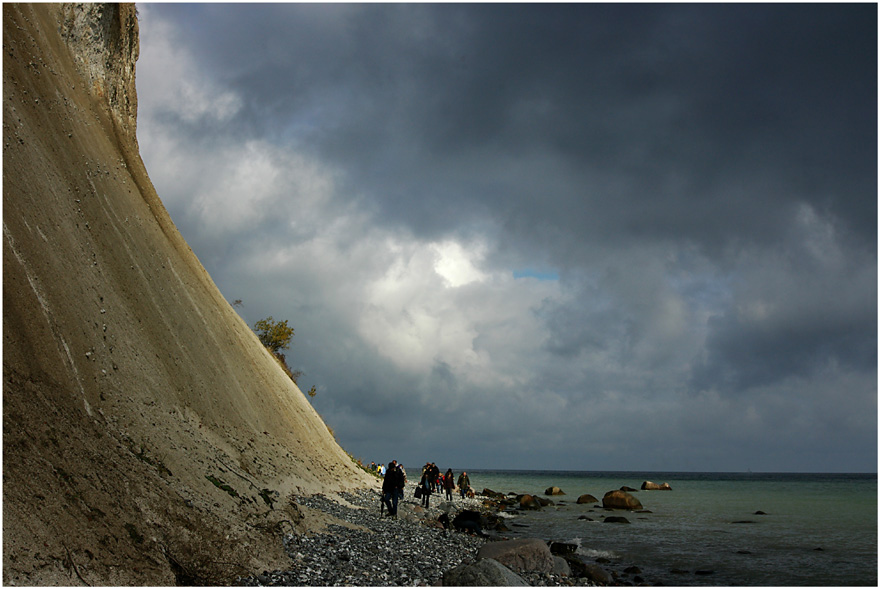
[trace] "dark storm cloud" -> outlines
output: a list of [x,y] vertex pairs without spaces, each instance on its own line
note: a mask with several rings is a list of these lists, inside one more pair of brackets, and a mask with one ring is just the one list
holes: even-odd
[[[798,399],[787,452],[793,456],[807,430],[832,432],[831,422],[854,428],[836,449],[869,442],[852,464],[876,462],[876,421],[854,418],[876,412],[877,6],[869,4],[611,4],[508,5],[428,4],[145,5],[139,78],[141,144],[154,182],[186,238],[228,298],[246,298],[246,320],[287,313],[306,337],[294,356],[323,389],[314,402],[343,440],[387,452],[394,444],[371,440],[371,432],[397,422],[407,431],[443,436],[439,421],[453,422],[459,435],[480,441],[482,452],[461,442],[451,456],[510,457],[534,450],[540,435],[511,447],[509,431],[541,431],[541,444],[560,438],[594,448],[595,461],[621,421],[641,427],[625,454],[636,456],[662,432],[667,457],[687,452],[706,431],[723,437],[717,448],[740,445],[744,456],[779,430],[787,400]],[[174,67],[182,68],[175,98],[163,85]],[[831,410],[831,397],[845,389],[851,408]],[[689,466],[712,469],[711,458],[694,457]],[[672,436],[657,416],[680,426]]]
[[[875,166],[876,82],[864,73],[877,71],[873,6],[664,5],[272,5],[256,10],[248,5],[210,5],[200,10],[180,7],[181,31],[220,80],[246,97],[243,115],[230,124],[243,126],[241,132],[294,133],[351,172],[351,190],[366,192],[392,222],[404,222],[422,231],[448,231],[459,215],[491,209],[513,229],[529,234],[525,222],[540,207],[551,226],[567,235],[588,230],[602,240],[619,234],[693,239],[714,248],[733,238],[769,239],[794,202],[804,199],[828,210],[872,242],[875,236],[876,199],[871,199]],[[538,192],[527,179],[562,175],[561,186]]]

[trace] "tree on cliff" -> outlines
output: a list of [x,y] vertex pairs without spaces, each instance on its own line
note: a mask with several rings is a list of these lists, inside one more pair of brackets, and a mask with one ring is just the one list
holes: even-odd
[[289,327],[286,320],[276,322],[270,315],[268,318],[259,320],[254,324],[254,329],[260,340],[267,349],[277,355],[281,349],[289,349],[290,342],[294,334],[294,327]]
[[[297,384],[299,379],[304,373],[299,370],[291,370],[286,361],[286,356],[280,350],[289,349],[295,328],[288,326],[288,320],[276,321],[270,316],[264,319],[258,320],[254,325],[254,330],[261,342],[279,363],[287,375]],[[314,397],[317,392],[313,385],[308,392],[309,397]]]

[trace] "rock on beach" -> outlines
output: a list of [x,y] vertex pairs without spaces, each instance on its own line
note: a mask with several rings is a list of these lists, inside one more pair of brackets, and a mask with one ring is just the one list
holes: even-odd
[[535,538],[518,539],[485,543],[477,552],[477,559],[491,558],[503,564],[515,572],[552,572],[555,566],[554,557],[545,541]]
[[503,586],[530,586],[527,581],[494,559],[483,559],[473,563],[468,563],[460,565],[444,573],[442,580],[443,586],[467,587],[480,586],[498,587]]

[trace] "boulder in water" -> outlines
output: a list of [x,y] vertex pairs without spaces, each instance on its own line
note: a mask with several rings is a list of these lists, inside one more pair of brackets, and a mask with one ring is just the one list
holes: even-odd
[[588,561],[583,555],[575,553],[563,555],[568,564],[573,575],[580,578],[586,578],[591,580],[601,586],[608,586],[613,584],[614,580],[611,574],[610,574],[602,568],[593,563]]
[[666,482],[659,484],[649,481],[644,481],[641,486],[641,490],[672,490],[670,485]]
[[565,494],[561,489],[561,488],[554,486],[550,486],[552,487],[547,488],[544,493],[546,495],[565,495]]
[[620,490],[613,490],[615,491],[610,491],[604,495],[602,502],[604,508],[635,510],[642,509],[641,503],[634,497],[627,492]]
[[549,546],[551,553],[555,555],[559,555],[572,554],[576,552],[578,545],[573,543],[557,542],[551,542]]
[[598,503],[598,499],[590,494],[584,494],[579,496],[576,502],[578,504],[594,503]]
[[519,509],[529,509],[533,510],[540,509],[541,505],[537,499],[533,495],[526,494],[519,497]]

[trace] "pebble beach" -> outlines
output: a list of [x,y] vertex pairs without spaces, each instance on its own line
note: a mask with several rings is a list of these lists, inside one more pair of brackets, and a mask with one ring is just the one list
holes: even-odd
[[[462,498],[456,493],[450,503],[442,493],[432,495],[429,508],[422,508],[420,500],[414,498],[415,484],[409,482],[395,518],[380,512],[380,495],[378,489],[340,495],[343,502],[321,495],[297,498],[297,504],[310,509],[319,510],[349,525],[331,524],[322,533],[284,535],[284,546],[290,558],[290,567],[284,570],[264,571],[260,574],[237,579],[240,586],[442,586],[444,573],[460,565],[474,562],[479,548],[487,541],[507,539],[503,532],[487,531],[484,537],[444,528],[437,520],[445,513],[451,518],[461,510],[485,511],[482,497]],[[527,573],[518,573],[530,586],[595,586],[590,579],[551,573]]]

